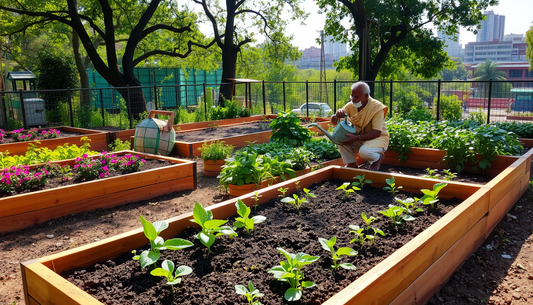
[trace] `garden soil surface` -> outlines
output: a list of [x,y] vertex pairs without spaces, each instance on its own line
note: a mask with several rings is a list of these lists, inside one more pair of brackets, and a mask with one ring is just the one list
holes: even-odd
[[[109,209],[70,215],[15,232],[0,234],[0,305],[25,304],[19,263],[24,261],[46,256],[135,229],[140,227],[139,214],[152,222],[173,217],[191,211],[195,201],[207,206],[226,200],[228,196],[217,191],[218,182],[216,178],[202,176],[203,164],[200,158],[191,159],[198,161],[198,189],[191,191],[178,192]],[[531,246],[533,239],[533,192],[529,189],[478,250],[453,276],[449,282],[430,300],[429,304],[531,304],[533,297],[533,253]],[[271,291],[277,297],[281,299],[285,286],[271,279],[267,287],[260,287],[262,292]],[[208,262],[218,262],[217,255],[211,256],[205,254],[201,246],[177,251],[178,256],[197,250],[200,258],[212,259]],[[335,280],[342,281],[344,276],[353,276],[362,270],[365,265],[358,265],[359,271],[339,271],[337,277],[333,276],[333,271],[328,272]],[[245,265],[240,263],[234,266],[228,266],[224,272],[243,272],[255,276],[251,265],[248,271],[244,270]],[[261,272],[282,260],[281,253],[273,252],[268,266],[261,266]],[[218,240],[213,249],[217,253],[222,253],[230,241],[225,238]],[[341,234],[347,235],[347,229],[329,228],[325,237]],[[287,250],[299,251],[289,238],[279,240],[280,245],[286,245]],[[323,291],[311,287],[304,292],[304,298],[313,295],[317,298],[324,298],[316,291]],[[319,249],[322,259],[316,263],[326,270],[330,262],[323,259],[328,253]],[[312,234],[308,229],[311,224],[307,224],[295,229],[297,234]],[[163,279],[152,278],[158,283],[154,286],[163,291],[168,292],[169,288],[165,287]],[[403,171],[403,173],[421,176],[426,172],[422,170]],[[184,278],[184,283],[177,286],[178,292],[192,279],[190,274]],[[311,269],[305,273],[308,279],[319,283]],[[257,224],[256,235],[267,228],[267,223]],[[204,289],[196,293],[209,296],[210,292]],[[288,211],[287,217],[294,217],[297,213]],[[228,287],[229,295],[233,295],[234,287]],[[247,241],[246,233],[237,238]],[[197,242],[190,234],[189,240]],[[337,244],[345,245],[346,239]],[[493,251],[486,251],[488,244]],[[100,265],[109,267],[105,261]],[[238,301],[245,304],[244,297]],[[352,219],[361,219],[356,214]],[[270,217],[271,222],[275,221],[276,217]],[[258,212],[266,209],[260,206]],[[207,298],[204,304],[211,304]],[[242,255],[239,251],[231,254]],[[364,250],[358,256],[363,256]],[[477,182],[464,180],[463,182]],[[53,235],[52,239],[46,236]]]

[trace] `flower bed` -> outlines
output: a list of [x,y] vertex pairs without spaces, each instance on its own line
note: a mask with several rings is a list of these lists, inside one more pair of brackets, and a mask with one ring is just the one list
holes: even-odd
[[[84,182],[76,184],[26,193],[0,198],[0,233],[18,230],[51,219],[74,213],[93,210],[99,208],[108,208],[139,200],[148,199],[171,192],[196,188],[196,162],[128,151],[123,151],[115,154],[122,155],[133,153],[145,159],[168,160],[174,165],[112,177]],[[58,164],[74,166],[75,159],[63,161],[53,162]]]
[[[82,134],[74,136],[37,140],[41,143],[37,147],[46,147],[50,149],[56,148],[67,143],[72,145],[73,144],[80,146],[85,143],[80,139],[87,136],[90,140],[91,149],[97,151],[102,151],[107,150],[108,140],[108,133],[104,131],[93,130],[87,129],[64,126],[53,128],[56,130]],[[0,144],[0,152],[4,152],[9,151],[9,155],[23,155],[26,153],[29,143],[37,143],[34,141],[22,141],[24,142],[19,142]],[[44,128],[40,128],[38,132],[50,129]]]
[[[464,260],[483,240],[527,188],[529,179],[529,170],[526,166],[527,159],[532,158],[530,154],[518,158],[485,186],[451,182],[440,193],[441,197],[457,197],[465,200],[461,204],[369,271],[323,304],[387,304],[393,301],[397,304],[405,304],[417,302],[424,303],[447,279]],[[25,297],[37,304],[101,304],[92,297],[79,289],[57,274],[67,270],[90,266],[95,263],[105,261],[137,248],[146,246],[147,241],[141,228],[102,241],[46,257],[22,263]],[[290,192],[296,189],[296,181],[300,181],[300,187],[307,187],[312,184],[328,179],[335,178],[351,181],[354,176],[364,174],[378,187],[385,186],[385,180],[391,176],[395,177],[397,185],[405,186],[403,190],[417,192],[422,188],[431,189],[436,180],[409,177],[409,176],[334,167],[328,167],[258,191],[260,204],[278,196],[278,187],[288,187]],[[175,236],[191,225],[192,212],[168,220],[170,227],[162,232],[161,236],[166,239]],[[208,208],[216,219],[228,218],[235,213],[235,198]],[[249,196],[240,197],[249,207],[256,202]]]

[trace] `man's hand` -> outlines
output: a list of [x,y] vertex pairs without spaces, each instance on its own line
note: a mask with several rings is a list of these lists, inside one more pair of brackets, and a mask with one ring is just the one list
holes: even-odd
[[346,115],[345,111],[341,107],[331,118],[331,123],[336,126],[339,121],[339,119],[341,119],[345,117]]
[[350,133],[346,133],[345,136],[349,138],[341,143],[346,146],[350,146],[351,145],[357,141],[359,137],[356,135]]

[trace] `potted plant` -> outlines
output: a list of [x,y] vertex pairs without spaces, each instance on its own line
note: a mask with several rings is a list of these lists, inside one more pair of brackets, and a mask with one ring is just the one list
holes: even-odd
[[215,141],[210,143],[204,142],[201,148],[197,149],[201,151],[201,157],[204,163],[204,169],[203,171],[205,176],[215,177],[219,175],[221,171],[221,166],[225,164],[225,159],[229,157],[234,150],[234,146],[226,144],[224,144],[224,141]]

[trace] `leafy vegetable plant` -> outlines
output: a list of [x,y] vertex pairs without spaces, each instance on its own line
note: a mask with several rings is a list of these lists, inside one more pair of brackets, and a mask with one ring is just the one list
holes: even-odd
[[433,186],[433,190],[423,189],[421,191],[424,195],[420,200],[424,205],[428,205],[433,209],[438,209],[438,204],[439,200],[438,198],[438,194],[446,185],[447,187],[447,183],[438,183]]
[[279,247],[276,249],[285,256],[287,260],[279,263],[281,264],[272,268],[267,272],[272,274],[278,281],[287,282],[292,286],[285,292],[284,296],[287,301],[298,301],[303,296],[303,288],[310,288],[315,286],[315,283],[308,281],[303,281],[304,275],[301,269],[305,266],[317,261],[321,257],[317,256],[313,256],[302,253],[292,254]]
[[351,263],[343,263],[339,264],[338,261],[340,257],[344,255],[347,256],[353,256],[358,254],[358,252],[348,247],[342,247],[335,251],[333,246],[336,244],[337,238],[334,236],[328,240],[323,238],[319,238],[319,242],[324,250],[329,251],[332,258],[333,264],[331,267],[336,270],[340,267],[344,269],[351,270],[356,270],[356,267]]
[[213,244],[217,236],[224,235],[233,236],[237,236],[237,234],[231,227],[227,226],[222,226],[229,220],[214,220],[213,217],[212,211],[206,211],[200,204],[196,202],[194,206],[193,213],[193,219],[189,221],[196,223],[202,227],[202,231],[197,234],[197,238],[200,240],[203,245],[207,247],[209,252],[211,252],[210,248]]
[[439,170],[435,169],[426,168],[426,175],[422,176],[425,178],[436,179],[438,179],[440,175],[436,173]]
[[443,180],[451,181],[455,178],[456,178],[457,173],[450,172],[452,171],[448,169],[443,169],[443,171],[445,175],[443,178]]
[[406,210],[398,206],[390,205],[388,209],[383,211],[378,212],[390,218],[395,226],[401,225],[403,220],[408,221],[412,221],[416,219],[412,216],[408,214],[404,214]]
[[254,194],[255,195],[250,198],[254,199],[255,203],[254,206],[254,210],[256,210],[258,205],[257,203],[260,197],[261,199],[262,195],[258,195],[260,194],[256,191],[255,190]]
[[160,250],[177,250],[193,246],[193,242],[178,238],[170,239],[165,241],[162,237],[158,236],[162,231],[169,227],[167,221],[159,221],[151,223],[142,216],[140,216],[145,236],[148,238],[151,246],[150,250],[144,250],[140,255],[136,255],[136,251],[131,251],[135,255],[132,259],[140,261],[141,267],[145,267],[152,264],[155,264],[160,257]]
[[172,293],[174,293],[174,285],[179,284],[182,280],[181,276],[187,275],[192,273],[192,269],[187,266],[181,266],[176,269],[174,263],[170,260],[164,260],[161,268],[156,268],[150,272],[151,275],[156,276],[162,276],[166,277],[168,281],[167,284],[171,286],[172,290]]
[[351,188],[348,187],[352,184],[350,182],[346,182],[337,188],[335,189],[338,190],[343,190],[345,193],[345,197],[348,198],[350,197],[351,193],[355,192],[356,191],[361,189],[355,186],[351,186],[353,187]]
[[235,204],[237,209],[237,213],[241,216],[234,219],[237,221],[233,225],[237,228],[245,228],[248,234],[254,229],[254,225],[260,223],[264,222],[267,217],[259,215],[249,218],[250,212],[251,214],[251,209],[244,204],[239,198]]
[[352,183],[355,187],[361,188],[362,190],[365,184],[370,184],[373,182],[370,180],[365,180],[365,176],[367,175],[358,175],[353,178],[359,180]]
[[260,294],[259,290],[254,287],[251,281],[249,281],[248,286],[249,287],[247,287],[243,285],[235,285],[235,291],[237,294],[246,296],[249,305],[261,305],[260,301],[255,301],[253,300],[257,297],[262,297],[265,295],[261,293]]
[[303,204],[308,203],[306,197],[298,198],[300,197],[296,194],[293,194],[293,197],[286,197],[282,199],[281,198],[281,202],[290,204],[292,205],[298,210],[301,208]]
[[386,179],[386,184],[387,182],[388,186],[383,188],[383,190],[385,190],[393,194],[397,193],[399,189],[403,188],[403,186],[396,186],[395,182],[395,178],[394,177],[390,177],[392,178]]
[[278,197],[283,197],[281,198],[285,197],[285,194],[288,190],[288,188],[285,188],[281,187],[277,190],[282,194],[278,195]]
[[416,200],[412,198],[408,198],[404,200],[396,197],[394,198],[397,202],[402,204],[401,208],[403,208],[408,215],[413,215],[415,211],[416,212],[419,212],[424,211],[420,208],[416,207]]

